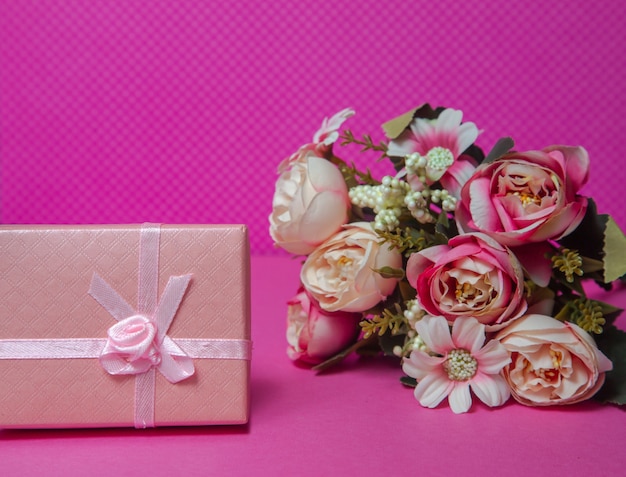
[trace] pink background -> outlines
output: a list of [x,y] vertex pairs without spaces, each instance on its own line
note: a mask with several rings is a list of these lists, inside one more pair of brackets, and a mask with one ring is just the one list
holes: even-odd
[[423,102],[459,108],[484,131],[477,143],[488,151],[500,136],[512,135],[519,149],[541,148],[554,143],[584,145],[592,157],[592,177],[586,192],[596,197],[601,212],[612,213],[623,228],[626,224],[624,202],[622,142],[626,125],[624,85],[626,54],[626,3],[608,0],[544,1],[359,1],[323,0],[315,2],[170,0],[18,1],[0,0],[0,99],[1,221],[7,223],[246,223],[250,227],[253,254],[277,254],[266,232],[277,163],[302,144],[309,141],[324,117],[353,106],[358,114],[347,124],[356,132],[382,137],[379,125]]
[[[392,363],[352,361],[335,372],[320,377],[292,365],[285,356],[284,322],[285,302],[296,289],[299,264],[273,248],[266,229],[278,162],[312,137],[323,117],[349,106],[358,112],[347,125],[355,132],[381,138],[380,124],[423,102],[459,108],[485,132],[477,142],[487,151],[500,136],[512,135],[519,149],[541,148],[554,143],[584,145],[592,157],[592,176],[586,192],[625,229],[623,136],[626,129],[624,82],[626,70],[626,3],[617,1],[372,1],[321,0],[317,2],[172,0],[0,0],[0,111],[1,221],[5,223],[123,223],[128,222],[247,223],[251,230],[254,358],[252,365],[252,418],[249,426],[181,429],[85,431],[0,431],[0,467],[6,475],[161,475],[454,475],[622,475],[625,464],[626,414],[620,409],[588,403],[571,408],[534,410],[511,403],[495,412],[478,405],[470,415],[454,416],[445,406],[433,411],[421,410],[409,391],[398,384],[399,368]],[[609,301],[626,306],[623,289]]]
[[[411,391],[398,382],[402,373],[396,361],[353,359],[323,376],[294,366],[285,356],[284,323],[285,301],[292,297],[300,263],[289,258],[255,256],[252,261],[252,338],[254,342],[251,379],[251,420],[247,426],[217,426],[182,428],[42,431],[0,430],[0,476],[111,477],[164,476],[371,477],[403,476],[498,477],[623,477],[626,466],[626,411],[612,406],[602,406],[592,401],[574,406],[544,409],[524,407],[511,400],[503,407],[491,410],[476,400],[470,413],[455,416],[445,403],[435,410],[420,408]],[[609,298],[612,303],[626,308],[626,286]],[[618,322],[623,329],[626,325],[626,315]],[[267,270],[273,270],[273,279],[267,280]],[[602,292],[596,297],[609,300]]]

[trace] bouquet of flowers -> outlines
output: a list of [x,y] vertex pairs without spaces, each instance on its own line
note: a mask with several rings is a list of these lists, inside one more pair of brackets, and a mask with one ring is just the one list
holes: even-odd
[[[447,397],[453,413],[469,411],[473,394],[488,406],[501,406],[512,396],[518,403],[534,406],[561,405],[580,402],[594,396],[606,403],[626,403],[626,334],[612,324],[622,310],[588,297],[583,281],[592,281],[607,289],[618,284],[626,272],[626,238],[610,216],[598,214],[593,199],[578,194],[589,175],[589,158],[585,148],[555,145],[540,150],[517,152],[510,138],[501,139],[487,155],[474,144],[480,132],[473,122],[463,122],[462,111],[446,108],[434,109],[426,104],[382,125],[387,139],[376,144],[368,134],[359,138],[341,125],[355,113],[349,108],[326,120],[310,142],[279,165],[269,231],[276,245],[303,258],[300,289],[288,303],[287,336],[289,357],[323,371],[351,353],[381,353],[398,357],[405,375],[400,381],[414,388],[414,396],[423,407],[436,407]],[[377,179],[336,155],[335,147],[353,144],[380,154],[382,160],[390,160],[396,173]]]

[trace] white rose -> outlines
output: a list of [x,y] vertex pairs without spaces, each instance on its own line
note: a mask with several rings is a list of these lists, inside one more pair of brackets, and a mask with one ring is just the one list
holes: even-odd
[[310,151],[299,160],[291,164],[290,168],[282,172],[276,184],[272,213],[269,218],[270,222],[270,233],[276,245],[293,254],[306,255],[339,230],[348,219],[348,210],[350,206],[347,187],[340,171],[335,165]]

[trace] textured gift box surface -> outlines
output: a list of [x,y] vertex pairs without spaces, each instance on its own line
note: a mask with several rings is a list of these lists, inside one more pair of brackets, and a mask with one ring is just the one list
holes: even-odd
[[[117,322],[88,292],[95,272],[131,306],[137,304],[141,225],[119,226],[0,226],[0,347],[4,340],[66,340],[92,338],[106,339],[108,329]],[[161,297],[170,277],[191,274],[191,279],[167,331],[170,339],[222,340],[250,343],[249,300],[249,250],[246,226],[161,225],[159,233],[158,262],[158,293]],[[135,375],[108,375],[97,358],[0,359],[0,427],[111,427],[135,425]],[[154,384],[154,422],[155,426],[170,425],[237,424],[247,422],[249,409],[249,359],[193,359],[194,372],[192,376],[174,384],[157,371]]]

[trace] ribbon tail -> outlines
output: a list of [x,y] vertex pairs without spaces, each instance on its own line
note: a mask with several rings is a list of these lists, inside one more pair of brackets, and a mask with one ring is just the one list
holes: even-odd
[[106,310],[118,321],[120,321],[130,316],[136,314],[134,310],[111,286],[96,273],[94,272],[88,293]]
[[156,373],[153,367],[146,372],[135,376],[135,397],[134,420],[135,428],[142,429],[155,427],[155,419],[154,415],[155,403],[155,389]]
[[192,274],[170,277],[165,289],[159,301],[156,312],[154,316],[158,331],[158,342],[162,342],[170,326],[179,307],[183,297],[191,279]]
[[188,378],[194,374],[195,370],[192,358],[187,355],[175,342],[166,336],[161,351],[161,362],[157,368],[169,382],[176,383]]

